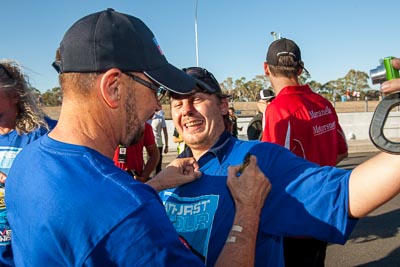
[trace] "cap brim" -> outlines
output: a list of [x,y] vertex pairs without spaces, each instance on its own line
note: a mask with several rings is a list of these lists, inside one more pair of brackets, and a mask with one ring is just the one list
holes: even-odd
[[181,70],[172,65],[168,63],[160,68],[153,70],[148,70],[143,73],[155,82],[164,87],[169,91],[178,94],[189,94],[195,89],[196,83],[196,79],[187,74]]
[[210,86],[206,83],[199,79],[196,79],[196,80],[198,87],[206,91],[211,94],[215,94],[219,96],[221,98],[231,98],[232,96],[233,95],[224,94],[219,91],[215,90],[214,88]]

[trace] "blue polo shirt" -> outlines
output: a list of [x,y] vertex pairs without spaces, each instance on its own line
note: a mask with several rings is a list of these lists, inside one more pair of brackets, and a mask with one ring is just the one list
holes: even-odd
[[[348,217],[348,184],[350,171],[343,170],[331,167],[322,167],[296,156],[283,147],[270,143],[255,141],[245,141],[234,138],[228,132],[224,132],[214,146],[198,160],[200,170],[203,174],[201,178],[191,183],[161,192],[160,195],[168,215],[179,235],[187,241],[195,252],[201,255],[207,266],[213,266],[225,243],[233,222],[235,210],[234,202],[226,185],[228,166],[240,164],[248,151],[257,157],[259,167],[270,180],[272,187],[262,211],[258,233],[255,266],[284,266],[283,248],[282,236],[309,236],[330,242],[344,244],[354,227],[357,220]],[[179,156],[184,157],[191,156],[190,147]]]

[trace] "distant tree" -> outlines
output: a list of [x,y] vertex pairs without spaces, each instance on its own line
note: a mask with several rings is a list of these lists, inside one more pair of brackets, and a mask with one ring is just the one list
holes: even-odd
[[307,80],[311,78],[311,76],[309,72],[305,70],[303,70],[299,78],[299,83],[302,84],[306,84]]
[[269,77],[268,77],[265,75],[256,75],[255,78],[258,81],[260,81],[262,88],[263,89],[271,89],[271,90],[273,89]]
[[[365,95],[374,100],[377,96],[377,93],[370,89],[368,85],[368,74],[364,72],[354,70],[350,70],[345,76],[328,82],[324,84],[322,84],[314,80],[309,81],[311,78],[311,74],[304,70],[299,78],[299,82],[302,84],[308,83],[313,90],[331,101],[337,101],[341,99],[341,96],[346,95],[348,90],[351,95],[354,91],[359,92],[362,99]],[[224,93],[232,94],[232,102],[251,101],[257,101],[259,96],[259,91],[262,89],[272,89],[272,86],[267,76],[263,75],[257,75],[250,81],[246,81],[246,78],[242,77],[235,80],[231,77],[219,84]]]
[[351,95],[353,92],[357,92],[361,93],[363,91],[370,89],[369,85],[368,84],[368,79],[369,77],[367,73],[360,71],[358,71],[351,69],[345,76],[343,81],[344,85],[342,89],[342,93],[345,93],[348,89]]
[[311,88],[314,91],[318,93],[322,93],[322,85],[319,83],[313,80],[308,83],[308,84]]
[[231,94],[231,92],[233,89],[233,79],[232,77],[228,77],[227,80],[223,81],[220,85],[222,90],[224,90],[228,91],[229,94]]
[[45,106],[60,106],[62,101],[62,92],[60,87],[55,87],[50,90],[48,90],[43,94],[42,95],[43,102]]

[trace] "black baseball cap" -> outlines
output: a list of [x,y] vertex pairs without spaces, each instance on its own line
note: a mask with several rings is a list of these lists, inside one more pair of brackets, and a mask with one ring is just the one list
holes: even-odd
[[276,41],[272,42],[268,49],[266,60],[267,63],[274,66],[278,66],[280,56],[289,56],[293,57],[294,61],[302,65],[301,60],[301,53],[300,49],[295,42],[289,39],[283,38],[282,39],[274,40]]
[[207,70],[207,69],[199,67],[189,67],[187,68],[183,68],[182,70],[186,73],[195,78],[198,86],[200,88],[206,92],[211,94],[215,94],[219,96],[221,98],[227,98],[231,97],[231,95],[225,94],[222,93],[222,90],[218,82],[212,73]]
[[72,25],[64,36],[60,46],[60,56],[59,69],[60,73],[77,72],[103,72],[115,67],[123,71],[142,72],[151,80],[168,90],[178,94],[186,94],[191,92],[196,85],[196,81],[191,77],[179,69],[169,63],[163,53],[152,31],[139,19],[133,16],[117,12],[110,8],[109,9],[83,17]]

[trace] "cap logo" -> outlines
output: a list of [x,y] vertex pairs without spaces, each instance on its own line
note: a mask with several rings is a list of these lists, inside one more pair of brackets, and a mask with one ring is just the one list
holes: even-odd
[[155,37],[153,37],[153,41],[157,47],[161,55],[165,55],[164,54],[159,44],[158,43],[158,42]]

